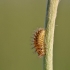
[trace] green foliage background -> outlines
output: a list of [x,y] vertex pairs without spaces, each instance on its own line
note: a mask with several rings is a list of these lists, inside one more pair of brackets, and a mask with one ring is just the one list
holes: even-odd
[[[31,37],[34,31],[35,30],[40,27],[44,27],[45,18],[46,8],[46,0],[0,0],[0,70],[43,70],[43,58],[39,58],[37,54],[33,51],[36,51],[33,49],[32,51],[31,47],[32,49],[31,42],[32,44],[31,40]],[[54,70],[70,70],[70,0],[61,0],[59,4],[57,16],[56,23],[56,25],[59,25],[55,27],[55,31],[54,46]]]

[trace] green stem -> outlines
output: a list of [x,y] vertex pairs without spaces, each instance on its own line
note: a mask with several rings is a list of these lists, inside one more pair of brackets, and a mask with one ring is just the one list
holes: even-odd
[[44,58],[44,62],[45,64],[44,69],[47,70],[53,70],[53,48],[54,36],[55,22],[57,13],[58,3],[59,5],[59,0],[48,0],[47,5],[47,9],[46,13],[47,11],[46,16],[46,20],[45,24],[46,34],[45,39],[46,47],[45,51],[46,49],[46,54]]

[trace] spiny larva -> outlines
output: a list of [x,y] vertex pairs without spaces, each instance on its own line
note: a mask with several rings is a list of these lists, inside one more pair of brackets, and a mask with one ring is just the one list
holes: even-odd
[[39,57],[40,55],[40,57],[45,55],[45,44],[44,40],[45,36],[45,29],[43,28],[39,28],[35,33],[33,38],[33,42],[34,46],[35,49],[38,54]]

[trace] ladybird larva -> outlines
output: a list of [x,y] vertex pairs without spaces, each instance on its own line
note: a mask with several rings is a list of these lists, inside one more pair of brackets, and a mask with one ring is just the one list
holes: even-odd
[[45,54],[45,45],[44,41],[45,35],[45,29],[41,28],[39,28],[35,33],[33,38],[34,42],[33,40],[34,48],[35,48],[37,53],[38,53],[39,56],[44,56]]

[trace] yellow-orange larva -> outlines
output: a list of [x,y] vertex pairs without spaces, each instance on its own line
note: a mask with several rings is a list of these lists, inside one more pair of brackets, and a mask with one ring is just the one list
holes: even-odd
[[35,50],[36,48],[36,52],[37,52],[39,56],[44,56],[45,54],[45,45],[44,41],[45,35],[45,29],[41,28],[40,28],[35,32],[34,36],[33,40],[34,39],[33,43],[34,45]]

